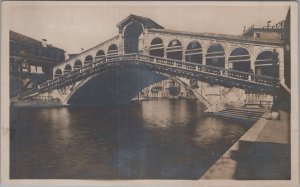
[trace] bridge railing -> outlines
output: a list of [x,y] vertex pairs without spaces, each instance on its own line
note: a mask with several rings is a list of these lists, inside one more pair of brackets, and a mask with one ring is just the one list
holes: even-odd
[[156,60],[156,62],[178,67],[190,70],[198,71],[225,77],[235,78],[240,79],[251,82],[255,82],[264,84],[273,85],[277,85],[279,82],[279,80],[273,77],[263,76],[259,75],[255,75],[254,73],[243,72],[235,70],[226,69],[224,68],[206,65],[199,64],[190,62],[186,62],[182,61],[159,58],[159,59]]
[[64,81],[70,78],[71,77],[76,76],[95,67],[96,66],[98,66],[107,61],[105,60],[107,59],[99,59],[101,60],[96,60],[92,63],[83,67],[79,69],[74,70],[58,77],[55,77],[51,80],[46,81],[46,82],[41,84],[36,87],[26,91],[19,94],[17,95],[21,98],[28,95],[31,95],[40,91],[56,84],[62,81]]
[[116,57],[112,59],[108,59],[108,61],[116,61],[129,60],[133,60],[137,59],[153,63],[162,64],[169,66],[176,67],[183,69],[184,69],[203,72],[220,76],[233,78],[245,80],[246,81],[260,83],[270,85],[276,85],[276,87],[279,83],[279,79],[272,77],[257,75],[253,74],[255,73],[243,72],[235,70],[225,69],[226,68],[212,66],[199,64],[191,62],[182,61],[173,59],[168,59],[160,57],[152,56],[137,54],[126,54],[128,55],[124,55]]
[[48,88],[63,81],[67,80],[71,78],[79,75],[103,64],[120,61],[131,61],[129,60],[137,61],[141,61],[154,64],[161,64],[165,66],[174,67],[182,69],[190,70],[196,72],[203,72],[209,74],[238,79],[250,82],[253,82],[275,86],[278,85],[279,81],[278,79],[271,77],[263,76],[259,76],[252,73],[244,72],[233,70],[226,69],[224,68],[200,64],[172,59],[168,59],[160,57],[140,54],[124,54],[126,55],[121,55],[109,57],[101,58],[103,59],[93,61],[91,64],[86,65],[81,68],[72,71],[55,78],[39,85],[35,88],[26,91],[19,94],[19,97],[22,97],[34,94],[38,92]]

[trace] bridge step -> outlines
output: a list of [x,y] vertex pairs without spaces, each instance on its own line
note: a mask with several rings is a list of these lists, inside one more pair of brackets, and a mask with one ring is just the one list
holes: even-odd
[[229,113],[238,115],[242,115],[252,117],[260,116],[264,113],[262,112],[251,112],[247,111],[231,110],[226,109],[217,113]]
[[234,117],[235,117],[247,119],[257,119],[261,117],[259,116],[252,116],[239,114],[226,112],[221,112],[217,113],[217,116],[221,116]]
[[255,110],[251,109],[246,109],[240,108],[242,109],[236,108],[224,108],[226,109],[222,111],[228,111],[238,113],[253,115],[260,115],[265,112],[265,110],[261,110],[259,109]]
[[265,112],[260,111],[256,111],[243,109],[231,108],[225,108],[226,109],[215,113],[214,114],[214,115],[222,117],[230,118],[234,118],[238,119],[247,120],[255,121],[259,119],[263,114]]

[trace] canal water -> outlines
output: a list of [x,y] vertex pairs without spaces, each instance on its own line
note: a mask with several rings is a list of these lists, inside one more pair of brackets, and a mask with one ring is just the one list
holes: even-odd
[[11,108],[10,159],[10,177],[14,179],[24,178],[31,179],[197,179],[252,125],[245,122],[220,119],[204,115],[204,108],[198,101],[184,100],[153,100],[140,102],[119,106],[78,107],[58,108],[17,108]]

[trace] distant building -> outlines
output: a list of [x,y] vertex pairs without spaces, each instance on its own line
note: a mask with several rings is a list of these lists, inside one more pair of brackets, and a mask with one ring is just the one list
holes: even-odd
[[10,44],[10,50],[9,52],[10,56],[9,60],[10,82],[10,93],[13,94],[19,90],[29,88],[36,84],[37,84],[51,78],[52,72],[52,68],[65,60],[65,50],[61,49],[48,44],[46,38],[40,41],[10,30],[9,34]]
[[186,87],[182,86],[173,80],[168,79],[153,84],[148,87],[144,88],[133,100],[148,100],[156,98],[177,98],[175,99],[181,98],[192,99],[196,99],[195,95],[188,89]]
[[50,74],[52,67],[65,60],[65,50],[61,49],[48,44],[46,38],[40,41],[10,30],[10,69],[10,73],[14,74],[27,73],[40,74],[45,73]]
[[[288,87],[290,87],[290,81],[291,79],[290,74],[291,64],[290,66],[291,61],[290,56],[290,8],[285,19],[275,24],[270,24],[273,23],[269,20],[265,26],[259,26],[253,25],[248,28],[244,27],[243,33],[242,35],[244,36],[258,38],[272,40],[280,40],[284,41],[285,46],[284,47],[284,59],[280,59],[280,60],[284,60],[284,68],[285,82]],[[269,69],[271,68],[264,66],[266,67],[261,67],[257,69],[259,70]]]
[[244,28],[243,35],[244,36],[259,38],[273,40],[284,40],[284,35],[285,21],[283,20],[273,25],[271,25],[271,21],[268,21],[266,25],[264,26],[259,26],[253,25],[246,29],[246,27]]

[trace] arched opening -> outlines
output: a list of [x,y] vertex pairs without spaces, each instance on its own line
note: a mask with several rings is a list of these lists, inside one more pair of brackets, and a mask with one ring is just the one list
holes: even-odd
[[190,62],[202,64],[202,48],[199,42],[195,41],[193,41],[189,43],[185,52],[185,61]]
[[76,60],[74,64],[73,69],[77,69],[82,67],[82,62],[80,60]]
[[72,70],[72,69],[71,65],[67,64],[64,69],[64,74],[67,73],[71,72]]
[[109,56],[113,56],[118,55],[118,48],[116,44],[111,44],[108,49],[107,54]]
[[219,67],[224,68],[225,68],[225,54],[224,50],[222,46],[218,44],[213,44],[215,45],[210,46],[207,51],[206,56],[206,65]]
[[275,50],[275,52],[271,51],[262,51],[257,57],[255,63],[255,74],[258,75],[273,77],[279,77],[279,71],[278,58],[278,54]]
[[164,57],[164,47],[163,40],[159,38],[155,38],[151,41],[150,48],[150,54],[151,56]]
[[125,54],[132,53],[138,53],[139,51],[138,44],[139,46],[139,38],[143,31],[143,26],[138,22],[135,21],[131,23],[125,28],[124,35],[124,48]]
[[231,69],[239,71],[247,72],[251,72],[251,65],[250,56],[248,50],[244,48],[237,48],[232,51],[228,60],[229,69]]
[[90,64],[93,62],[93,57],[90,55],[88,55],[85,59],[84,63],[85,65]]
[[[193,90],[190,86],[179,79],[170,75],[163,73],[155,72],[151,70],[147,69],[142,69],[134,67],[126,67],[121,69],[117,68],[113,68],[107,71],[105,71],[97,76],[89,79],[82,84],[78,84],[72,91],[66,99],[67,104],[99,105],[105,105],[113,103],[116,104],[122,104],[131,102],[133,98],[139,95],[148,95],[150,91],[158,92],[160,90],[159,86],[164,86],[168,87],[169,94],[172,96],[178,95],[182,86],[191,91],[188,92],[195,94],[196,97],[202,101],[205,106],[208,107],[207,103],[196,90]],[[168,79],[173,81],[166,81],[160,84],[161,80],[168,80]],[[149,89],[153,86],[157,88]]]
[[133,67],[125,67],[120,69],[118,68],[111,68],[95,77],[88,79],[88,81],[83,84],[79,84],[72,90],[71,95],[67,98],[71,100],[69,102],[67,99],[68,104],[75,105],[97,105],[120,104],[129,103],[135,96],[145,88],[155,83],[166,79],[165,77],[157,73],[150,70]]
[[103,50],[99,50],[96,54],[95,59],[97,61],[99,61],[105,58],[105,52]]
[[178,60],[182,61],[182,45],[180,41],[178,40],[173,40],[168,44],[167,53],[167,58],[172,59]]
[[62,70],[61,69],[57,69],[55,72],[54,77],[57,77],[62,76]]

